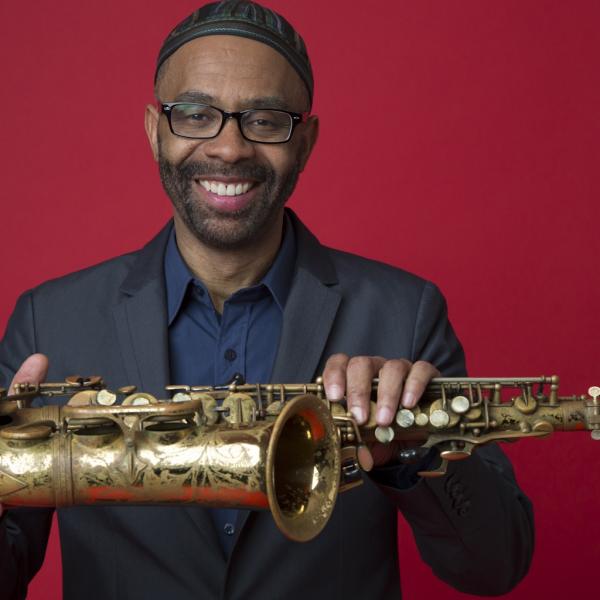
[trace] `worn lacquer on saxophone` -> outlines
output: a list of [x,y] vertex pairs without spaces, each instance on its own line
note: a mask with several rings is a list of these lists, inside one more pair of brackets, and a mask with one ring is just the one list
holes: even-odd
[[[338,492],[361,483],[356,451],[360,444],[377,440],[384,443],[398,443],[398,457],[405,461],[432,447],[439,449],[442,465],[422,476],[443,476],[448,461],[467,458],[478,445],[493,442],[545,436],[554,431],[590,430],[594,439],[600,439],[600,387],[590,388],[586,396],[558,397],[558,377],[520,378],[439,378],[432,380],[417,408],[398,410],[393,427],[379,427],[372,421],[359,427],[341,403],[326,401],[322,381],[312,384],[233,384],[219,388],[180,386],[168,386],[169,400],[161,400],[130,387],[110,392],[99,377],[69,377],[64,383],[18,384],[11,395],[0,389],[0,502],[8,506],[62,506],[96,504],[175,504],[194,503],[210,506],[270,509],[280,530],[292,540],[309,541],[323,529],[333,509]],[[37,397],[69,395],[69,404],[32,407]]]

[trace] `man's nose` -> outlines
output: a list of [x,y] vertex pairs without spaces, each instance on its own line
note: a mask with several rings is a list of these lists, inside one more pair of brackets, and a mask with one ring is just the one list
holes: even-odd
[[229,163],[235,163],[244,159],[251,158],[255,152],[255,147],[253,143],[247,140],[242,136],[238,122],[235,118],[228,118],[219,134],[214,138],[205,141],[203,145],[203,151],[208,157],[217,158]]

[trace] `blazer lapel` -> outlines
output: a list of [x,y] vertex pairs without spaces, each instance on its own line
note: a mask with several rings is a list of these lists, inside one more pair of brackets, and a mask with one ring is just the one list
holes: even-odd
[[136,385],[140,391],[161,395],[169,381],[167,322],[166,309],[166,294],[164,282],[164,252],[172,225],[168,225],[136,255],[129,272],[121,286],[121,301],[115,305],[113,312],[122,359],[124,363],[129,385]]
[[134,295],[128,297],[114,308],[114,315],[120,347],[129,383],[137,386],[138,390],[148,392],[160,397],[164,392],[164,387],[169,383],[168,350],[164,288],[160,289],[156,282],[150,282],[147,286]]
[[282,332],[279,347],[272,374],[271,381],[278,383],[300,383],[313,381],[341,300],[341,294],[336,290],[337,273],[327,251],[301,222],[292,211],[287,210],[295,230],[297,242],[297,253],[296,270],[291,289],[285,306]]
[[[296,270],[284,310],[283,325],[280,342],[271,378],[272,383],[299,383],[310,382],[314,379],[342,297],[334,286],[338,283],[334,266],[325,249],[299,220],[292,211],[287,209],[295,229],[297,242]],[[241,510],[238,515],[235,544],[251,515],[251,511]]]
[[[121,355],[128,379],[127,384],[136,385],[140,391],[148,392],[160,398],[164,398],[165,386],[170,383],[168,347],[166,296],[164,273],[164,253],[172,227],[170,223],[146,246],[137,255],[129,274],[121,285],[122,301],[114,307],[113,311]],[[206,510],[198,506],[181,507],[209,545],[215,546],[215,551],[220,550],[220,546],[214,526]],[[168,510],[178,510],[174,507]]]
[[300,383],[309,382],[313,380],[340,303],[341,298],[339,294],[321,283],[311,272],[301,268],[297,272],[285,307],[281,339],[271,379],[278,383]]

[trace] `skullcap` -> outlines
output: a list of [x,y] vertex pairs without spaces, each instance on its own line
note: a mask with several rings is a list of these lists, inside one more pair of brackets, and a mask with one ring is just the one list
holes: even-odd
[[198,9],[176,26],[166,38],[159,52],[155,75],[155,81],[161,66],[176,50],[193,39],[210,35],[231,35],[245,37],[269,45],[285,57],[301,78],[307,88],[311,106],[314,86],[312,70],[304,41],[288,21],[272,10],[250,1],[227,0],[208,4]]

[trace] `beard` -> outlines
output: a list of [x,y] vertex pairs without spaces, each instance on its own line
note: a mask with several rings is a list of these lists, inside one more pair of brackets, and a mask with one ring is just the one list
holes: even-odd
[[[294,190],[300,170],[297,160],[288,172],[278,175],[273,169],[257,164],[215,165],[205,162],[187,161],[180,165],[173,164],[165,158],[159,148],[159,170],[162,184],[180,218],[197,239],[203,244],[216,249],[238,249],[250,246],[260,238],[278,218],[281,210]],[[199,179],[210,179],[211,176],[234,177],[253,180],[262,187],[250,203],[238,211],[222,213],[201,201],[195,188]]]

